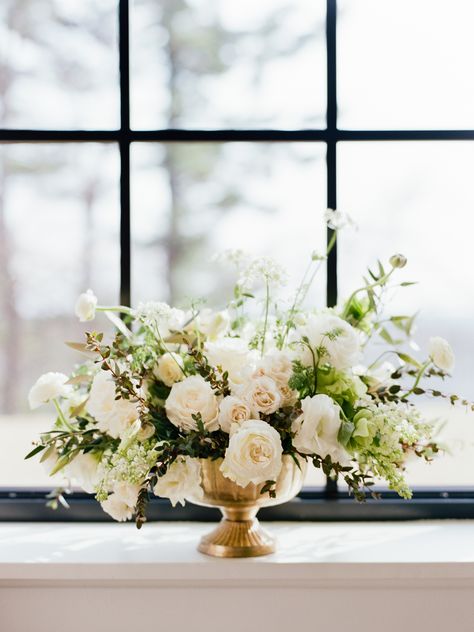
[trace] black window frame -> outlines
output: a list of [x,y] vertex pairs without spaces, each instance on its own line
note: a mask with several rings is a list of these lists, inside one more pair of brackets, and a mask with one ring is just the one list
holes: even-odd
[[[327,189],[327,208],[337,208],[337,144],[341,141],[443,141],[474,140],[474,130],[342,130],[337,128],[337,66],[336,62],[337,0],[326,0],[327,98],[327,117],[325,129],[280,130],[274,129],[222,129],[208,130],[166,129],[132,130],[130,123],[130,71],[129,12],[131,0],[118,0],[120,92],[120,128],[116,130],[70,130],[0,129],[0,142],[32,143],[39,142],[112,142],[118,145],[120,154],[120,301],[129,306],[131,297],[131,215],[130,192],[130,147],[133,142],[320,142],[326,143]],[[415,488],[413,499],[409,501],[401,499],[393,492],[381,489],[383,500],[367,499],[366,503],[357,503],[332,480],[328,479],[325,488],[306,488],[293,500],[283,505],[261,509],[261,518],[273,520],[390,520],[474,518],[474,487]],[[45,506],[45,496],[51,489],[0,488],[0,521],[111,521],[91,495],[81,492],[74,492],[67,497],[70,508],[53,511]],[[150,519],[215,521],[218,515],[217,510],[190,505],[173,509],[166,499],[152,498],[150,502]],[[327,305],[335,305],[337,300],[337,243],[327,260]],[[331,240],[332,230],[328,229],[327,240]]]

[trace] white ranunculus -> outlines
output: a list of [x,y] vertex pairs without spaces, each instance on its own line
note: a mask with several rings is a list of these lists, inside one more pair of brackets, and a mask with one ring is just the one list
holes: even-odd
[[32,387],[29,392],[28,398],[29,404],[31,409],[35,409],[42,405],[60,397],[67,397],[72,391],[72,387],[67,384],[69,378],[65,374],[56,372],[48,372],[40,377]]
[[231,382],[237,384],[241,383],[248,372],[252,370],[253,353],[249,351],[247,344],[242,338],[236,338],[224,337],[214,342],[208,341],[205,346],[205,354],[210,364],[214,367],[222,367],[223,371],[227,371]]
[[[323,347],[326,352],[320,359],[322,363],[328,363],[338,370],[350,368],[358,362],[361,354],[360,338],[358,332],[347,322],[335,315],[327,313],[308,317],[307,324],[297,330],[297,335],[300,341],[304,336],[308,338],[311,347],[315,352],[318,347]],[[312,354],[306,346],[300,345],[300,359],[306,366],[311,366],[313,362]]]
[[154,493],[160,497],[169,498],[173,507],[178,503],[184,506],[186,500],[191,497],[198,500],[203,498],[203,490],[201,486],[201,467],[199,459],[188,457],[179,456],[171,465],[163,476],[160,476],[154,488]]
[[169,420],[177,427],[186,432],[197,429],[197,424],[193,416],[199,414],[206,429],[210,431],[218,430],[218,400],[213,391],[209,383],[205,381],[203,377],[197,375],[193,375],[184,379],[183,381],[173,384],[165,405],[167,415]]
[[99,481],[99,473],[98,469],[99,463],[97,456],[90,453],[79,453],[64,469],[64,475],[75,482],[87,493],[93,493]]
[[197,318],[197,327],[210,341],[215,340],[220,335],[228,331],[230,324],[230,316],[227,310],[216,312],[210,309],[204,309],[199,314]]
[[91,289],[88,289],[86,292],[81,294],[78,298],[75,305],[75,313],[81,322],[92,321],[95,317],[96,308],[98,300]]
[[432,337],[429,341],[429,355],[437,367],[446,372],[450,373],[453,371],[455,363],[455,358],[454,353],[449,343],[441,337]]
[[252,411],[249,404],[244,399],[231,395],[223,398],[219,406],[219,414],[218,419],[220,428],[225,432],[229,433],[231,428],[232,424],[240,424],[252,417]]
[[239,396],[247,402],[252,410],[257,413],[268,414],[275,412],[281,405],[282,401],[282,397],[278,386],[274,380],[266,375],[260,375],[256,374],[238,389]]
[[279,433],[265,421],[252,419],[244,422],[238,426],[233,427],[229,442],[223,462],[220,468],[223,475],[244,488],[252,482],[257,485],[269,480],[276,480],[281,470],[282,464],[282,446]]
[[116,395],[115,384],[110,374],[106,371],[101,370],[95,376],[93,380],[87,404],[87,410],[97,421],[99,430],[108,434],[114,438],[120,438],[139,416],[139,412],[137,404],[131,401],[123,399],[116,399]]
[[155,377],[161,381],[167,386],[171,387],[175,383],[182,380],[185,376],[183,371],[184,365],[182,357],[178,354],[173,352],[169,352],[160,357],[153,371]]
[[330,397],[324,394],[319,394],[312,397],[307,397],[301,402],[303,413],[292,423],[292,430],[295,434],[293,438],[293,446],[300,452],[304,454],[317,454],[323,458],[329,455],[333,461],[345,463],[348,459],[348,455],[344,449],[338,441],[338,433],[341,425],[340,412],[339,408]]
[[113,519],[122,522],[132,519],[141,485],[135,485],[125,482],[115,483],[113,492],[108,497],[108,498],[100,503],[103,510],[110,515]]

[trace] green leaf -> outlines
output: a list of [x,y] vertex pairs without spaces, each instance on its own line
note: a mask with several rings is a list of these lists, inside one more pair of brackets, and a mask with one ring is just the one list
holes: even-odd
[[411,356],[405,353],[400,352],[396,352],[398,356],[402,361],[415,367],[420,368],[422,367],[421,363]]
[[26,460],[31,458],[40,452],[45,449],[46,446],[42,445],[38,445],[25,456],[24,459]]
[[355,427],[353,423],[348,421],[343,421],[340,427],[338,435],[338,441],[345,447],[347,446],[354,431]]
[[68,454],[61,456],[54,467],[50,472],[49,475],[52,476],[54,475],[64,468],[72,459],[72,456],[69,452]]

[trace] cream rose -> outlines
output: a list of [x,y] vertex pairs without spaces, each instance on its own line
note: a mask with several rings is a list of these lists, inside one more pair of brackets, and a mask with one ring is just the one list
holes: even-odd
[[281,406],[282,398],[280,391],[275,381],[271,378],[265,375],[259,375],[257,374],[241,386],[238,390],[238,395],[247,402],[254,413],[270,414],[274,412]]
[[65,374],[56,372],[49,372],[42,375],[30,389],[28,397],[30,408],[35,409],[42,405],[60,397],[67,397],[72,391],[72,387],[67,384],[69,378]]
[[276,480],[281,470],[282,464],[282,446],[279,433],[265,421],[250,419],[233,428],[223,462],[220,467],[222,474],[242,487],[246,487],[249,483],[259,484],[269,480]]
[[454,353],[449,343],[441,337],[432,337],[429,341],[429,354],[435,365],[443,371],[450,373],[453,371],[455,363],[455,358]]
[[95,317],[96,308],[98,300],[90,288],[86,292],[81,294],[78,298],[75,305],[75,313],[81,322],[92,321]]
[[113,519],[121,522],[126,521],[131,519],[133,515],[141,486],[123,482],[121,482],[114,485],[113,493],[110,494],[106,500],[100,503],[103,510],[110,515]]
[[252,367],[253,353],[249,351],[247,344],[242,338],[236,338],[224,337],[214,342],[207,342],[205,346],[205,354],[210,364],[215,367],[221,366],[223,371],[227,371],[231,382],[235,384],[240,384],[244,379],[246,374],[252,371]]
[[[310,316],[306,324],[302,327],[297,329],[297,336],[301,339],[306,336],[313,351],[320,347],[324,348],[326,353],[321,358],[321,363],[328,363],[338,370],[350,368],[359,361],[361,353],[360,341],[358,333],[350,324],[337,316],[330,314],[322,314],[314,316]],[[300,350],[300,359],[305,365],[310,366],[313,360],[311,351],[305,346],[301,345]]]
[[117,438],[121,437],[139,416],[139,412],[137,404],[125,399],[116,399],[115,384],[110,374],[106,371],[101,370],[95,376],[93,380],[87,404],[87,410],[97,421],[99,430],[108,434],[113,438]]
[[218,400],[213,391],[209,383],[205,381],[203,377],[196,375],[185,378],[182,382],[173,384],[165,406],[169,421],[182,430],[186,432],[197,429],[197,424],[193,416],[200,414],[203,424],[207,430],[213,431],[218,429]]
[[304,454],[317,454],[323,458],[329,455],[333,461],[346,462],[349,458],[347,453],[338,441],[338,434],[341,424],[340,409],[328,395],[319,394],[312,397],[306,397],[302,402],[302,414],[292,423],[292,432],[294,432],[293,445],[298,451]]
[[203,490],[201,486],[201,467],[199,459],[180,456],[173,462],[164,475],[159,477],[154,489],[154,493],[160,497],[169,498],[173,507],[178,503],[184,506],[185,502],[188,498],[199,500],[203,498]]
[[260,366],[264,373],[270,377],[276,382],[278,386],[287,386],[289,380],[293,372],[293,367],[291,358],[284,352],[275,350],[264,356]]
[[154,376],[161,381],[167,386],[171,387],[175,383],[182,380],[185,376],[183,369],[184,365],[182,357],[178,354],[173,352],[169,352],[160,357],[153,371]]
[[219,406],[219,413],[218,420],[220,428],[225,432],[229,433],[231,428],[232,424],[240,424],[252,417],[252,411],[248,403],[236,396],[231,395],[223,398]]

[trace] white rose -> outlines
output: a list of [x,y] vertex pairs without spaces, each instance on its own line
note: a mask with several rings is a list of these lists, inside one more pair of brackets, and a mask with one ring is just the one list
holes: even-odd
[[171,387],[175,383],[182,380],[185,376],[183,371],[184,365],[183,360],[180,355],[172,352],[169,352],[160,357],[153,371],[154,376],[161,381],[167,386]]
[[271,378],[265,375],[259,375],[257,374],[239,388],[238,393],[249,405],[254,412],[265,414],[270,414],[274,412],[281,406],[282,398],[280,391],[275,381]]
[[223,462],[220,468],[223,475],[244,488],[251,483],[258,485],[268,480],[276,480],[281,470],[282,464],[282,446],[279,433],[267,423],[261,420],[249,420],[233,428]]
[[291,358],[285,352],[275,350],[264,356],[260,366],[264,373],[270,377],[276,382],[278,386],[287,386],[290,378],[293,372],[293,367]]
[[[361,353],[359,334],[350,324],[337,316],[330,314],[321,314],[308,317],[307,324],[297,330],[297,334],[300,340],[304,336],[308,338],[310,345],[314,351],[319,347],[323,347],[327,351],[321,358],[322,363],[328,363],[337,369],[346,369],[357,363]],[[312,365],[313,359],[310,351],[306,346],[300,345],[300,358],[303,363],[308,366]]]
[[292,431],[296,434],[293,438],[293,446],[300,452],[304,454],[317,454],[323,458],[330,454],[332,460],[345,463],[348,459],[348,455],[338,441],[338,434],[341,424],[339,408],[329,396],[323,394],[319,394],[312,397],[307,397],[301,402],[303,413],[292,423]]
[[65,374],[56,372],[49,372],[42,375],[30,389],[28,397],[30,408],[35,409],[42,405],[60,397],[66,397],[72,392],[72,388],[70,385],[66,384],[69,379]]
[[221,334],[223,334],[228,331],[230,324],[230,316],[227,310],[216,312],[210,309],[203,309],[197,317],[197,325],[200,331],[207,336],[208,340],[214,340]]
[[75,313],[81,322],[92,321],[95,317],[96,308],[98,300],[90,288],[86,292],[81,294],[78,298],[75,305]]
[[246,374],[252,370],[252,362],[254,354],[249,351],[247,344],[242,338],[236,338],[224,337],[214,342],[207,342],[205,346],[205,352],[209,363],[215,367],[221,366],[223,371],[227,371],[231,382],[238,384],[242,382]]
[[432,337],[429,341],[429,355],[437,367],[450,374],[453,371],[455,363],[455,358],[454,353],[449,343],[441,337]]
[[87,493],[93,493],[99,481],[99,474],[98,470],[99,462],[96,456],[90,453],[79,453],[64,469],[64,473],[66,477],[72,479]]
[[252,417],[252,412],[248,403],[238,397],[230,395],[223,398],[219,406],[219,414],[218,419],[220,428],[225,432],[229,433],[231,428],[232,424],[240,424]]
[[182,430],[186,432],[197,429],[197,424],[193,416],[199,414],[206,429],[210,431],[217,430],[218,426],[217,418],[218,416],[218,401],[209,383],[205,381],[203,377],[196,375],[185,378],[182,382],[173,384],[165,405],[167,415],[170,422]]
[[121,522],[126,521],[131,519],[133,515],[141,486],[139,485],[135,485],[125,482],[115,483],[113,493],[108,496],[108,498],[100,503],[103,510],[110,515],[113,519]]
[[160,497],[169,498],[173,507],[178,503],[184,506],[185,500],[191,497],[198,500],[203,498],[203,490],[201,486],[201,466],[199,460],[194,458],[180,456],[173,462],[164,475],[159,477],[154,489],[154,493]]
[[99,430],[108,434],[113,438],[117,438],[121,437],[139,416],[139,412],[137,404],[131,401],[123,399],[116,399],[115,383],[108,372],[101,370],[95,376],[93,380],[87,404],[87,410],[97,421]]

